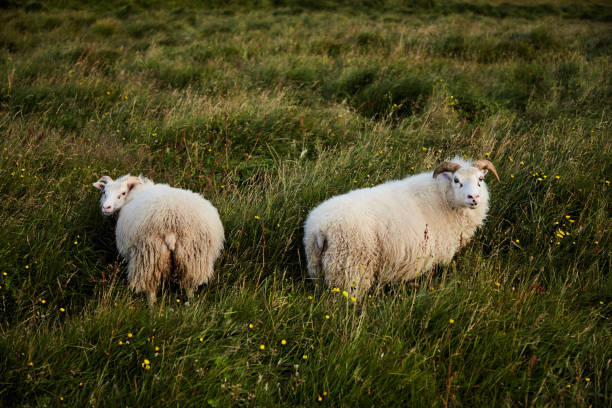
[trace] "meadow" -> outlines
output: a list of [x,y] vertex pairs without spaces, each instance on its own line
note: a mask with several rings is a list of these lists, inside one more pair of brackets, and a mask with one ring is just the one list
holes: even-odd
[[[0,406],[375,406],[612,406],[611,180],[612,6],[595,2],[439,1],[232,1],[79,2],[70,0],[20,2],[8,0],[0,4]],[[413,282],[377,288],[356,303],[329,288],[318,290],[307,278],[302,243],[303,223],[310,209],[333,195],[426,171],[454,155],[489,159],[496,165],[502,184],[487,180],[492,198],[488,221],[452,262]],[[201,288],[190,305],[173,284],[166,286],[153,310],[127,289],[124,263],[115,250],[113,222],[101,216],[94,181],[106,174],[114,178],[129,172],[200,192],[217,207],[226,230],[226,243],[212,283]]]

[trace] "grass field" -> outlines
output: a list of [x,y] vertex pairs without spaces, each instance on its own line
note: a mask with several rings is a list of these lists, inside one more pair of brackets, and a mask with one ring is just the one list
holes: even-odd
[[[217,1],[198,8],[195,1],[107,3],[66,1],[0,3],[0,323],[0,406],[316,406],[612,406],[612,292],[611,265],[612,95],[612,7],[594,2],[512,2],[364,1],[352,6],[338,2],[232,2],[226,9]],[[411,284],[382,287],[357,304],[330,290],[317,291],[306,277],[301,228],[310,208],[334,195],[430,169],[455,154],[492,160],[503,182],[488,181],[492,197],[489,220],[454,262]],[[143,296],[134,296],[127,288],[124,262],[117,256],[112,223],[99,215],[98,194],[90,184],[105,174],[115,177],[129,172],[200,192],[218,208],[226,230],[226,243],[213,283],[202,288],[188,307],[175,287],[167,287],[151,312]]]

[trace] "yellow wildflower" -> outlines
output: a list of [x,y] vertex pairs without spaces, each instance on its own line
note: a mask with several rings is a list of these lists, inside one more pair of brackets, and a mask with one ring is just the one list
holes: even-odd
[[454,324],[455,320],[451,318],[450,320],[449,318],[449,323],[452,324]]
[[281,345],[286,345],[287,343],[288,342],[284,339],[281,340]]
[[265,345],[263,344],[262,343],[259,347],[260,350],[264,350],[265,349]]
[[149,370],[150,368],[150,361],[148,359],[144,359],[143,363],[141,365],[145,370]]

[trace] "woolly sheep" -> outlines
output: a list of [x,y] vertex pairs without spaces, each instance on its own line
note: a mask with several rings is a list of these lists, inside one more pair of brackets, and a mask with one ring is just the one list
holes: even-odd
[[161,282],[171,277],[177,280],[181,288],[185,289],[188,299],[192,297],[195,289],[212,278],[214,261],[219,257],[224,241],[224,230],[216,208],[200,195],[191,191],[172,187],[166,184],[156,184],[147,178],[132,176],[128,174],[114,181],[105,175],[92,185],[101,191],[100,203],[103,216],[118,213],[116,228],[116,240],[118,251],[128,262],[128,277],[129,285],[136,293],[145,292],[150,306],[155,302],[157,290]]
[[477,228],[483,224],[489,208],[489,194],[483,179],[489,169],[500,182],[494,165],[486,159],[473,162],[456,158],[451,162],[444,162],[432,172],[422,173],[400,180],[392,181],[370,188],[359,189],[327,200],[311,211],[304,225],[304,242],[309,277],[322,278],[328,286],[351,288],[353,293],[361,296],[372,286],[375,279],[382,283],[410,280],[431,269],[434,264],[448,264],[457,251],[469,241]]

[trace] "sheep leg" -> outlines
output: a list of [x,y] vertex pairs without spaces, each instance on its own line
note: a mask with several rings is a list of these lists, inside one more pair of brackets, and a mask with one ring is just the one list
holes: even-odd
[[201,285],[208,282],[213,273],[214,254],[209,253],[210,243],[206,244],[206,239],[195,240],[179,243],[175,246],[174,254],[175,272],[181,288],[185,290],[186,295],[189,300],[193,298],[195,290]]
[[137,293],[145,292],[150,307],[155,303],[157,290],[160,283],[169,273],[171,265],[170,252],[163,241],[159,239],[154,239],[142,242],[131,250],[130,258],[128,266],[128,279],[130,284],[130,288]]
[[146,295],[147,295],[148,306],[151,307],[153,306],[156,301],[156,293],[152,291],[148,291]]
[[186,287],[185,289],[186,295],[188,300],[191,300],[193,298],[194,294],[194,288],[190,287]]
[[374,278],[374,266],[372,260],[377,259],[372,250],[366,246],[360,247],[345,245],[331,245],[328,250],[323,256],[322,262],[324,266],[325,274],[325,279],[327,286],[334,287],[344,290],[358,298],[362,297],[371,288]]

